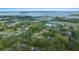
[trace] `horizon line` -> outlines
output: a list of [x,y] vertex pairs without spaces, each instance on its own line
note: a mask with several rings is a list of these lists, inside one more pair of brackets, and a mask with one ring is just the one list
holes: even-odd
[[0,11],[79,11],[79,8],[0,8]]

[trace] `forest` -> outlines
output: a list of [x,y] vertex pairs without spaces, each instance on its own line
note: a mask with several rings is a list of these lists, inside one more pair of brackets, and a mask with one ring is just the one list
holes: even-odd
[[69,18],[61,17],[55,16],[57,17],[43,16],[36,16],[38,17],[30,16],[0,16],[0,51],[79,51],[79,18]]

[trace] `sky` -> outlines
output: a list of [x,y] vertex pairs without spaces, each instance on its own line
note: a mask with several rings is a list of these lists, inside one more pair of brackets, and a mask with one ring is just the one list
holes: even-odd
[[0,8],[0,11],[79,11],[79,8]]

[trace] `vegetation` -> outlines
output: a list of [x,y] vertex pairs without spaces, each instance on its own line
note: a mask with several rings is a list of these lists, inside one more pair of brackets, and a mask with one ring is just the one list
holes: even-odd
[[[79,22],[78,18],[77,20],[73,19],[67,19],[59,17],[56,17],[49,21],[46,21],[42,20],[44,21],[35,20],[35,18],[31,16],[12,16],[14,17],[10,16],[5,16],[3,17],[2,15],[2,19],[0,21],[0,50],[3,51],[68,51],[70,50],[75,51],[79,50],[79,24],[78,20]],[[13,19],[18,19],[16,20],[11,20]],[[5,19],[6,18],[8,19]]]

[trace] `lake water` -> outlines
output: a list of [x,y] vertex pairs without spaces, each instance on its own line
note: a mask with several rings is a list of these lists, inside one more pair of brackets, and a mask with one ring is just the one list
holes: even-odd
[[[18,15],[23,16],[60,16],[64,17],[62,16],[69,17],[73,17],[71,16],[68,15],[73,14],[79,14],[79,11],[0,11],[0,16],[4,15],[2,16],[9,15],[7,16],[11,15],[14,16]],[[74,17],[76,16],[72,16]]]

